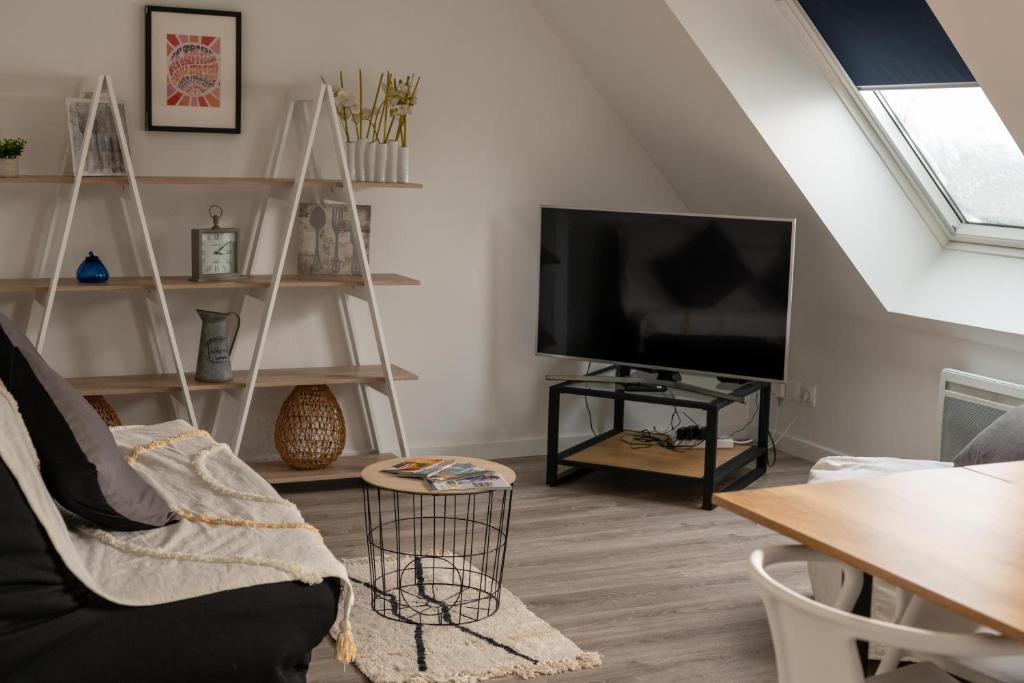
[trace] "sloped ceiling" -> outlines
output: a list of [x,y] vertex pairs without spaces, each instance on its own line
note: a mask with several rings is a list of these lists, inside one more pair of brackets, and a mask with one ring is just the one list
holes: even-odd
[[1008,316],[1005,311],[1024,307],[1024,259],[944,249],[846,107],[780,0],[534,0],[535,6],[691,210],[798,218],[795,304],[841,305],[845,313],[878,317],[885,311],[1002,332],[1024,333],[1024,316]]
[[1021,32],[1024,27],[1024,2],[1019,0],[929,0],[927,1],[1018,144],[1024,150],[1024,88],[1021,84],[1021,72],[1024,65],[1024,42],[1021,38]]
[[[689,208],[697,212],[798,218],[797,263],[795,298],[813,306],[824,299],[842,299],[853,314],[866,316],[885,314],[804,196],[664,0],[534,0],[535,6]],[[828,290],[842,291],[843,297],[828,297]],[[803,254],[816,254],[815,259],[804,259]],[[800,283],[819,283],[804,288]]]

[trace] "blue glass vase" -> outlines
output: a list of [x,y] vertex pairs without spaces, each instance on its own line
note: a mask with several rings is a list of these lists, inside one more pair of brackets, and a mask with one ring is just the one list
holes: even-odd
[[76,272],[76,277],[79,282],[83,284],[101,284],[107,282],[109,278],[109,272],[98,256],[94,255],[93,251],[89,251],[87,256],[80,265]]

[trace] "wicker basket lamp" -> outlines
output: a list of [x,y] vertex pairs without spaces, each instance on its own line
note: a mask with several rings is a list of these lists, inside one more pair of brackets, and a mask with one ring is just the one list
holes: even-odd
[[108,427],[122,426],[122,422],[113,407],[104,396],[100,395],[85,396],[86,401],[91,405]]
[[292,468],[307,470],[327,467],[343,453],[346,437],[346,429],[343,413],[331,390],[326,385],[305,385],[295,387],[283,403],[275,425],[275,446],[283,461]]

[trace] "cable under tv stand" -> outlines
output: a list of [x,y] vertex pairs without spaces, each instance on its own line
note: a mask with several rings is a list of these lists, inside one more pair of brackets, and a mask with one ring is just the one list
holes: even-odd
[[[660,476],[701,482],[702,508],[712,510],[715,491],[742,489],[763,475],[768,467],[771,386],[768,382],[750,381],[724,386],[711,387],[653,377],[632,377],[630,369],[619,366],[607,366],[584,375],[549,375],[548,379],[560,380],[549,387],[546,483],[551,487],[596,469],[639,472]],[[708,433],[718,434],[720,410],[736,403],[742,403],[755,393],[758,397],[757,434],[756,443],[719,449],[717,439],[706,439],[703,445],[683,450],[663,448],[657,445],[637,449],[623,440],[626,401],[699,410],[706,414],[705,426]],[[559,443],[561,398],[568,395],[607,399],[613,402],[613,428],[562,450]],[[644,390],[627,389],[631,386],[644,386]]]

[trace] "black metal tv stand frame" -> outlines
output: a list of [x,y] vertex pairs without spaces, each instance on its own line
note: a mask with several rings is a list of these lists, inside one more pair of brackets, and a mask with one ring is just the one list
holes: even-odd
[[[752,381],[729,388],[711,388],[658,378],[631,377],[631,369],[620,366],[608,366],[582,376],[548,376],[559,381],[549,388],[546,484],[552,486],[595,469],[642,472],[654,475],[702,482],[702,508],[712,510],[715,491],[743,489],[767,472],[768,460],[771,387],[768,382]],[[697,447],[689,451],[671,450],[655,444],[647,448],[634,448],[620,439],[623,432],[625,402],[643,403],[701,410],[706,413],[706,430],[708,434],[718,434],[719,411],[733,403],[742,403],[754,393],[759,393],[757,440],[753,445],[739,446],[719,452],[717,438],[706,439],[703,448]],[[613,428],[564,450],[559,449],[560,402],[563,394],[608,399],[613,402]],[[733,476],[750,463],[754,468],[738,476]],[[627,390],[628,385],[639,385],[636,391]],[[680,396],[670,389],[689,394]],[[609,384],[608,388],[599,387],[598,384]]]

